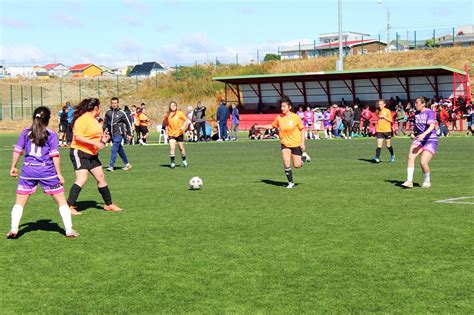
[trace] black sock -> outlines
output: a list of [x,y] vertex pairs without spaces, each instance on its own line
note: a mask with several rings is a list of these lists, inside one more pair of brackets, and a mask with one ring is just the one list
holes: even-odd
[[103,187],[98,187],[98,189],[106,205],[111,205],[112,203],[112,199],[110,191],[107,185]]
[[175,156],[170,156],[171,163],[175,163]]
[[389,150],[389,151],[392,157],[394,154],[393,147],[391,146],[386,148]]
[[186,155],[183,155],[181,156],[183,161],[186,161]]
[[79,195],[82,189],[82,187],[74,183],[71,188],[69,194],[67,202],[69,206],[71,206],[75,205]]
[[293,177],[291,168],[285,168],[285,174],[287,178],[288,182],[294,183],[293,182]]
[[376,158],[379,158],[381,153],[381,148],[377,148],[376,151]]

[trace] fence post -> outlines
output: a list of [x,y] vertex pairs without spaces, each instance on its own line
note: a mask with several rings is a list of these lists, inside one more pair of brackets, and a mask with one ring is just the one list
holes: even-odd
[[198,64],[196,59],[195,64],[195,77],[197,80],[199,75],[198,74]]
[[455,27],[453,27],[452,30],[452,42],[454,48],[455,42]]
[[436,40],[436,33],[434,28],[433,30],[433,46],[435,46]]
[[301,42],[299,42],[298,47],[298,54],[299,58],[297,59],[301,59],[302,58],[301,53]]
[[176,63],[175,68],[175,80],[178,81],[178,66]]
[[40,88],[40,92],[42,93],[40,93],[41,101],[41,106],[43,106],[43,87],[41,84]]
[[62,77],[60,77],[60,103],[62,108],[63,101],[63,97],[62,84]]
[[119,90],[120,92],[119,87],[119,77],[117,74],[116,78],[117,92],[117,98],[119,95]]
[[398,52],[399,50],[399,35],[397,31],[396,36],[396,48]]
[[414,31],[414,50],[418,49],[417,48],[417,33],[418,32]]
[[260,64],[259,55],[259,49],[257,49],[257,64]]
[[30,86],[30,93],[31,107],[31,111],[30,116],[32,116],[34,107],[33,96],[33,86]]
[[361,53],[364,54],[364,39],[363,35],[361,36],[362,42]]
[[10,85],[10,117],[13,121],[13,87],[14,86]]
[[138,94],[138,75],[135,76],[135,82],[136,80],[135,84],[136,82],[136,91]]
[[158,73],[156,73],[155,76],[155,88],[158,88]]
[[81,101],[82,97],[82,93],[81,89],[82,85],[81,87],[82,83],[81,85],[81,79],[79,79],[79,101]]
[[3,119],[3,96],[0,88],[0,121],[4,120]]
[[24,99],[23,94],[23,85],[21,85],[20,88],[21,104],[21,116],[23,120],[24,116],[24,108],[23,106],[24,104],[23,97]]
[[97,80],[98,84],[98,98],[100,98],[100,80],[99,75]]
[[236,53],[236,65],[240,64],[238,62],[238,53]]

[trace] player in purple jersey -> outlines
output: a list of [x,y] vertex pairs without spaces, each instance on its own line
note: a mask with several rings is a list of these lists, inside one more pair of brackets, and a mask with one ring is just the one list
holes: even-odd
[[434,112],[426,106],[424,98],[420,97],[416,99],[416,111],[413,132],[411,136],[414,140],[410,148],[408,156],[407,175],[407,180],[401,185],[406,188],[413,188],[413,177],[416,157],[420,155],[420,163],[424,176],[424,180],[421,188],[427,188],[431,187],[429,163],[436,152],[438,143],[438,139],[435,128],[436,117]]
[[18,177],[17,164],[21,155],[25,154],[16,193],[16,200],[11,212],[11,228],[7,235],[7,238],[17,238],[19,230],[19,224],[23,213],[23,209],[28,201],[30,195],[34,193],[38,184],[41,186],[46,194],[51,195],[59,207],[59,211],[65,228],[65,235],[68,237],[79,237],[78,233],[72,229],[72,223],[71,214],[64,195],[64,180],[61,174],[58,147],[58,137],[55,132],[47,128],[51,114],[50,110],[46,107],[39,107],[34,110],[32,126],[23,130],[14,148],[10,173],[11,177]]

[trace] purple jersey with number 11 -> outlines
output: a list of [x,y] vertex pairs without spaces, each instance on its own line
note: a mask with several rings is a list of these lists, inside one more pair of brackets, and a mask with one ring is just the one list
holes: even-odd
[[54,194],[63,191],[63,188],[59,181],[56,170],[54,166],[52,158],[59,156],[58,147],[58,139],[57,135],[54,131],[47,129],[49,136],[44,146],[38,146],[33,143],[29,137],[31,130],[28,128],[22,131],[14,148],[14,152],[25,155],[17,189],[17,193],[22,194],[31,194],[35,192],[37,183],[41,185],[47,194]]

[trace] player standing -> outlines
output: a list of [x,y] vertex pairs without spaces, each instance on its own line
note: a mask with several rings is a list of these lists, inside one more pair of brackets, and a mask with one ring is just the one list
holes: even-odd
[[77,232],[72,229],[72,223],[71,214],[64,195],[64,180],[61,174],[60,165],[60,156],[58,150],[58,137],[55,132],[47,128],[51,114],[50,110],[46,107],[41,106],[35,109],[33,116],[33,122],[31,127],[23,130],[20,135],[13,153],[10,174],[13,178],[18,176],[17,164],[21,155],[25,154],[16,193],[16,200],[11,212],[11,228],[7,235],[7,238],[16,238],[18,234],[20,221],[26,204],[30,195],[34,193],[38,184],[41,185],[45,193],[52,196],[59,207],[59,212],[65,228],[65,235],[72,238],[80,236]]
[[377,103],[378,108],[377,112],[378,120],[376,126],[376,132],[377,146],[375,155],[372,159],[373,162],[378,163],[380,162],[380,155],[384,140],[385,140],[386,146],[389,151],[391,156],[390,161],[391,163],[395,162],[395,157],[393,149],[391,145],[392,131],[392,127],[393,119],[390,110],[386,108],[386,104],[384,100],[380,99]]
[[191,122],[189,120],[183,112],[177,109],[177,103],[173,101],[169,105],[169,109],[167,115],[166,113],[165,119],[170,148],[170,159],[171,163],[169,167],[174,168],[176,167],[175,158],[175,152],[176,144],[177,142],[181,155],[182,161],[182,165],[186,168],[188,167],[188,163],[186,159],[186,152],[184,146],[184,132],[188,127]]

